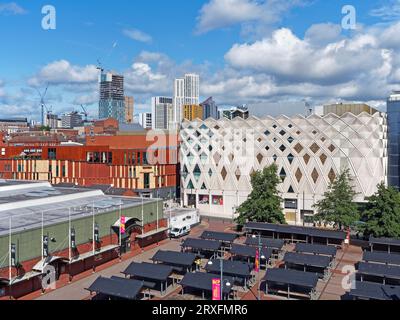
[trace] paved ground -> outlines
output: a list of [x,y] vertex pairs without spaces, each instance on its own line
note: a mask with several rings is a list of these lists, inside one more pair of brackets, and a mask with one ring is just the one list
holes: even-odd
[[[167,250],[180,251],[180,240],[165,240],[157,246],[150,247],[144,252],[140,252],[124,256],[123,261],[112,261],[98,268],[98,270],[95,274],[87,273],[82,275],[72,283],[41,296],[38,292],[24,298],[25,299],[52,300],[82,300],[90,298],[88,291],[84,289],[89,287],[97,277],[102,276],[109,277],[117,275],[122,276],[120,272],[124,270],[131,262],[150,262],[150,258],[159,250]],[[348,246],[338,252],[337,259],[337,266],[333,271],[331,277],[326,281],[320,280],[317,287],[318,296],[320,300],[339,300],[345,291],[342,287],[343,278],[347,275],[343,271],[344,266],[354,266],[357,262],[361,260],[362,252],[361,248]],[[190,237],[198,237],[205,229],[217,231],[232,231],[232,225],[226,222],[210,221],[205,220],[201,225],[193,229]],[[172,289],[164,299],[171,300],[191,300],[200,298],[188,295],[180,296],[180,286]],[[257,289],[259,285],[258,281],[249,292],[240,292],[238,295],[239,299],[246,300],[256,300],[259,295]],[[281,300],[285,297],[266,296],[262,292],[260,295],[261,300]],[[284,250],[291,251],[294,249],[294,245],[287,245]],[[262,272],[256,279],[262,279],[266,272]],[[277,260],[276,267],[282,262]],[[157,301],[161,298],[153,298]]]

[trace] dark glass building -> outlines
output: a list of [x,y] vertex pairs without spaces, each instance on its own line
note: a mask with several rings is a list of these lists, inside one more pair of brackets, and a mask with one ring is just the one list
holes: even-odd
[[389,163],[388,174],[388,181],[389,185],[400,189],[400,91],[395,91],[388,99],[387,104],[388,126],[388,159]]

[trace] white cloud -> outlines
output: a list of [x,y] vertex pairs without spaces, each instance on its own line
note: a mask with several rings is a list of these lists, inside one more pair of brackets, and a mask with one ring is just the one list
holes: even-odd
[[14,2],[11,2],[7,3],[0,3],[0,14],[9,15],[19,15],[26,14],[27,12],[27,11],[16,3]]
[[314,24],[306,31],[305,35],[305,39],[309,42],[313,44],[320,45],[327,44],[333,41],[337,41],[339,38],[342,30],[341,26],[336,24],[330,23],[323,23],[319,24]]
[[200,34],[209,32],[216,29],[223,28],[239,24],[242,24],[244,35],[263,32],[266,30],[266,26],[279,22],[282,18],[292,7],[304,4],[304,0],[289,0],[285,1],[273,0],[211,0],[200,9],[197,19],[196,33]]
[[29,79],[28,83],[32,86],[37,86],[45,84],[43,83],[48,83],[56,85],[79,84],[91,83],[95,82],[98,78],[99,72],[94,65],[80,66],[76,66],[65,60],[53,61],[55,62],[50,63],[41,69],[33,78]]
[[125,29],[123,30],[123,34],[133,40],[146,43],[151,43],[152,41],[152,37],[149,35],[140,30],[131,28],[132,29]]
[[378,8],[371,10],[370,15],[376,17],[389,21],[394,20],[398,20],[400,16],[400,1],[398,0],[390,0],[388,4]]

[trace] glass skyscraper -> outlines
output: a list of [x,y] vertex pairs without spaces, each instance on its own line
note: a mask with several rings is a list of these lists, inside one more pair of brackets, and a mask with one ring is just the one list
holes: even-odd
[[388,126],[388,158],[389,162],[388,175],[388,181],[389,185],[400,189],[400,91],[395,91],[388,99],[387,104]]
[[100,91],[99,114],[100,119],[112,118],[117,119],[121,123],[125,123],[125,106],[124,83],[124,77],[116,74],[110,73],[102,73],[100,77]]

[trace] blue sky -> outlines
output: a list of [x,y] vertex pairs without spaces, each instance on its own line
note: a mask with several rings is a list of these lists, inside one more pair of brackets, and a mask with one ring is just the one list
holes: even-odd
[[[149,108],[149,98],[154,95],[172,95],[172,79],[186,72],[198,72],[201,76],[201,93],[204,99],[212,94],[221,105],[250,103],[266,113],[274,113],[277,105],[298,111],[298,104],[305,98],[316,105],[335,100],[369,101],[381,107],[385,97],[400,81],[400,66],[397,43],[389,44],[381,39],[388,39],[399,27],[400,2],[396,0],[378,1],[351,1],[357,11],[357,30],[349,31],[341,29],[342,9],[350,1],[297,0],[282,1],[272,0],[126,0],[104,1],[92,0],[72,1],[0,0],[0,116],[30,115],[38,120],[36,88],[40,89],[50,82],[48,102],[58,112],[73,110],[81,102],[89,105],[92,116],[96,115],[97,87],[95,69],[96,62],[99,58],[106,68],[115,70],[126,75],[126,92],[136,98],[138,113]],[[44,31],[41,27],[42,6],[50,4],[56,8],[57,29]],[[337,53],[332,55],[332,46],[338,46]],[[379,83],[368,83],[378,76]],[[361,52],[361,57],[349,62]],[[390,57],[383,56],[387,50]],[[303,57],[311,57],[309,62]],[[308,69],[306,62],[313,67]]]

